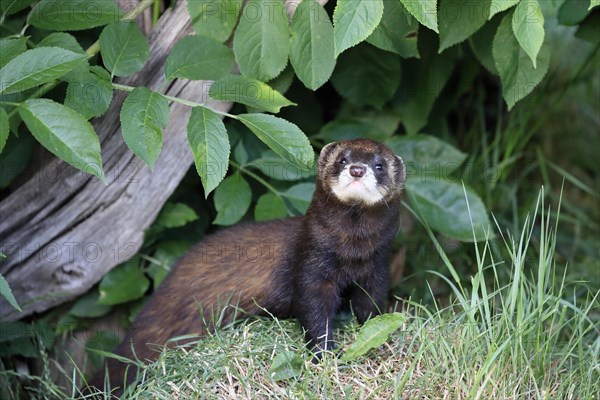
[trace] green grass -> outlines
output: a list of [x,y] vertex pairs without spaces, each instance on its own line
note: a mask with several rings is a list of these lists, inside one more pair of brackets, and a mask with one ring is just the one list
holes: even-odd
[[[411,300],[400,300],[395,309],[408,318],[386,343],[351,361],[343,363],[336,354],[328,354],[320,364],[312,364],[310,354],[303,344],[301,328],[296,321],[255,318],[243,320],[199,340],[190,348],[165,350],[157,361],[145,369],[142,383],[129,394],[130,399],[236,399],[240,398],[257,399],[277,398],[322,399],[597,399],[600,392],[600,342],[598,333],[599,293],[589,293],[582,297],[579,292],[586,289],[585,282],[566,283],[564,267],[558,274],[555,262],[556,223],[550,221],[550,215],[560,220],[560,211],[547,209],[540,194],[535,211],[525,219],[519,237],[513,237],[498,228],[496,238],[505,248],[492,252],[491,242],[476,244],[477,271],[467,284],[459,276],[449,258],[440,253],[448,273],[430,272],[448,282],[453,294],[449,305],[424,305]],[[336,332],[342,352],[355,341],[360,327],[350,322]],[[76,388],[61,395],[58,388],[42,378],[38,378],[38,395],[53,393],[57,397],[71,398],[77,394]],[[501,269],[510,270],[511,280],[502,283]],[[292,361],[273,369],[276,363],[286,356]],[[432,240],[437,244],[437,238],[431,233]]]

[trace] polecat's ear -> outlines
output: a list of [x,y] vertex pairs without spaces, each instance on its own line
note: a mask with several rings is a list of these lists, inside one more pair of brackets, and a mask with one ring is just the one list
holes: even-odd
[[318,160],[318,168],[321,172],[324,169],[327,163],[327,160],[332,151],[337,147],[339,143],[337,142],[333,142],[324,146],[321,151]]
[[400,156],[396,156],[397,160],[396,167],[396,183],[402,187],[404,187],[404,184],[406,180],[406,170],[405,165],[403,160]]

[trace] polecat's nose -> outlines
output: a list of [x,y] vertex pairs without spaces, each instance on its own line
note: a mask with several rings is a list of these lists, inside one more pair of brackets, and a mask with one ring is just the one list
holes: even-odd
[[356,165],[351,165],[349,171],[351,176],[352,176],[356,178],[360,178],[364,176],[366,172],[366,167],[361,165],[358,165],[354,164]]

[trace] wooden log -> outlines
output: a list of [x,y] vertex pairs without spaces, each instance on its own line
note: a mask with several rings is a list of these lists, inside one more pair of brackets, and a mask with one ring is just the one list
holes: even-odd
[[[5,320],[16,320],[73,299],[90,289],[114,266],[127,260],[138,251],[143,241],[143,232],[151,223],[193,162],[186,136],[186,126],[190,108],[176,103],[172,104],[170,122],[164,133],[164,145],[153,172],[127,148],[120,133],[119,111],[126,94],[117,92],[107,113],[92,122],[100,138],[104,168],[109,184],[106,186],[96,178],[73,168],[56,157],[0,203],[0,250],[9,257],[0,264],[0,272],[7,280],[23,312],[13,309],[4,299],[0,299],[0,319]],[[146,86],[157,91],[164,82],[163,64],[174,43],[191,31],[185,2],[179,2],[175,10],[168,10],[160,19],[150,37],[151,57],[140,73],[121,82],[133,86]],[[177,80],[166,89],[166,94],[205,103],[210,82]],[[232,105],[224,103],[208,102],[211,107],[226,111]]]

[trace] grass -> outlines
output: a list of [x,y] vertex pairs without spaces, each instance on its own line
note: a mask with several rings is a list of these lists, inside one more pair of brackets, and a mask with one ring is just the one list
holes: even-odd
[[[264,399],[271,398],[330,399],[597,399],[600,393],[599,293],[590,293],[582,298],[579,292],[586,287],[584,282],[566,284],[565,272],[558,274],[555,262],[556,224],[552,224],[550,215],[559,219],[561,213],[545,208],[541,192],[535,210],[524,222],[519,237],[512,237],[498,227],[496,237],[504,246],[501,252],[492,250],[491,240],[476,245],[477,271],[467,284],[460,279],[451,261],[438,246],[449,274],[431,273],[442,277],[451,288],[453,295],[449,305],[427,306],[411,300],[400,300],[395,309],[407,317],[406,322],[384,344],[353,360],[343,363],[336,354],[328,354],[321,363],[312,364],[310,354],[303,344],[301,329],[296,321],[256,318],[243,320],[200,339],[190,348],[165,350],[157,361],[145,369],[142,382],[126,397],[132,399]],[[336,332],[342,353],[356,340],[360,327],[350,321]],[[36,397],[76,397],[76,389],[59,395],[60,389],[38,377]],[[510,270],[511,280],[502,283],[501,268]],[[437,244],[437,238],[431,233],[432,240]]]

